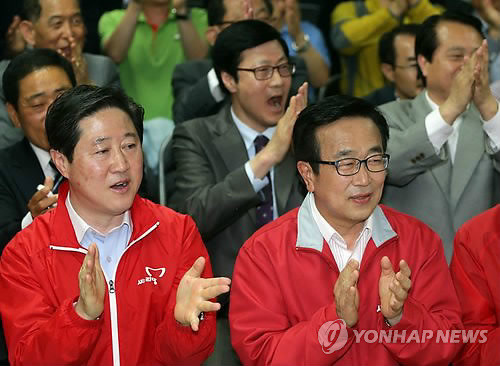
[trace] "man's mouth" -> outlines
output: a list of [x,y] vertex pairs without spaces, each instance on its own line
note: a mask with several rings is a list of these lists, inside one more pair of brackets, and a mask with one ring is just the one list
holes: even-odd
[[276,95],[278,96],[274,96],[268,99],[267,104],[276,112],[281,112],[283,109],[283,102],[284,104],[283,97],[280,95]]
[[110,186],[110,188],[114,191],[119,193],[123,193],[127,191],[129,186],[129,181],[127,180],[122,180]]
[[352,200],[356,203],[360,204],[364,204],[369,202],[372,196],[372,194],[371,193],[368,193],[364,194],[359,194],[351,196],[351,200]]

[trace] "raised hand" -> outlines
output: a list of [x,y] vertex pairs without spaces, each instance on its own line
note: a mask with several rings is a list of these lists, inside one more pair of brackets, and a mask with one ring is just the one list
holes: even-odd
[[500,31],[500,11],[494,5],[492,0],[480,0],[478,3],[477,10],[482,19],[488,23],[489,27],[494,28],[495,31]]
[[307,100],[308,84],[304,83],[299,89],[296,95],[291,98],[289,105],[285,113],[278,122],[276,130],[272,138],[266,147],[272,150],[275,158],[275,163],[281,162],[289,149],[291,142],[294,125],[300,112],[307,106]]
[[78,300],[75,306],[75,310],[80,317],[89,320],[95,320],[102,314],[104,307],[104,303],[106,283],[100,263],[99,252],[95,243],[92,243],[89,248],[82,265],[78,277],[79,281],[80,295]]
[[26,45],[24,38],[20,30],[21,19],[19,15],[14,16],[5,36],[7,48],[9,55],[15,56],[23,51]]
[[399,272],[395,273],[393,269],[392,264],[387,256],[384,256],[381,260],[381,273],[379,281],[379,294],[381,307],[381,311],[386,320],[392,325],[394,325],[398,323],[402,317],[403,307],[409,291],[411,287],[411,271],[406,261],[402,260],[398,263],[400,268]]
[[464,112],[467,106],[472,100],[474,92],[474,84],[478,69],[477,63],[478,59],[478,53],[477,51],[470,57],[465,56],[463,64],[460,70],[456,73],[451,85],[449,97],[442,103],[439,109],[442,117],[448,124],[452,125],[459,115]]
[[33,219],[38,216],[46,212],[53,205],[57,203],[58,195],[50,194],[54,184],[53,178],[49,176],[44,179],[44,188],[34,193],[27,205]]
[[193,331],[198,331],[199,327],[199,316],[201,312],[216,311],[220,309],[220,304],[209,300],[221,294],[228,292],[231,279],[223,277],[215,278],[200,278],[205,266],[205,257],[199,257],[194,263],[192,267],[185,273],[181,280],[177,290],[176,299],[176,303],[174,311],[174,317],[180,324],[191,327]]
[[300,25],[301,17],[300,11],[297,0],[286,0],[285,9],[285,20],[288,27],[288,30],[290,34],[297,43],[297,38],[302,35],[303,38],[302,30]]
[[488,55],[488,48],[487,41],[484,39],[482,44],[476,52],[477,58],[474,76],[473,101],[480,113],[483,120],[490,120],[496,113],[498,109],[498,103],[492,93],[489,84],[489,72],[488,68],[489,64]]
[[336,307],[336,312],[339,318],[343,319],[350,328],[358,322],[359,296],[359,292],[357,287],[357,283],[359,276],[359,263],[355,260],[351,259],[347,264],[340,274],[334,286],[334,295]]
[[401,17],[405,14],[409,7],[411,2],[410,0],[379,0],[379,3],[381,7],[386,8],[391,12],[391,14],[397,17]]

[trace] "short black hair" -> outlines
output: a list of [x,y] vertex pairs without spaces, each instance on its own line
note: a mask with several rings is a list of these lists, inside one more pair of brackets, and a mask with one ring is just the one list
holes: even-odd
[[142,144],[143,132],[144,109],[125,94],[120,88],[114,87],[101,87],[86,85],[80,85],[61,94],[48,109],[45,124],[46,131],[50,147],[64,154],[70,163],[72,161],[75,147],[79,140],[81,132],[79,128],[80,121],[104,109],[111,108],[118,108],[127,114],[131,119]]
[[76,85],[76,78],[71,63],[65,58],[52,49],[32,49],[30,50],[25,50],[11,61],[5,71],[2,78],[4,98],[6,102],[12,104],[17,111],[19,99],[20,84],[23,79],[30,74],[38,70],[48,67],[57,67],[62,69],[67,75],[73,87]]
[[218,36],[211,52],[212,55],[213,65],[221,87],[228,94],[221,77],[221,72],[224,71],[233,77],[236,81],[238,80],[237,69],[241,60],[241,55],[243,51],[253,48],[265,43],[275,40],[279,42],[283,49],[285,56],[289,58],[289,51],[286,43],[281,37],[280,33],[272,26],[262,21],[256,20],[245,20],[235,23],[224,29]]
[[321,152],[316,132],[320,127],[328,125],[344,118],[353,118],[358,117],[370,119],[374,122],[380,133],[382,142],[383,151],[385,152],[387,147],[387,142],[389,138],[389,128],[386,119],[378,109],[370,103],[362,99],[345,95],[333,95],[325,98],[316,103],[305,108],[299,115],[294,127],[292,138],[293,150],[297,161],[309,162],[314,173],[319,174],[319,166],[315,161],[321,160]]
[[[40,0],[23,0],[23,7],[22,18],[29,21],[34,22],[38,21],[41,15],[41,7]],[[80,0],[74,0],[76,1],[79,6],[80,4]]]
[[[433,57],[435,50],[439,47],[437,33],[437,27],[442,22],[448,22],[459,23],[474,28],[484,40],[484,35],[482,31],[482,26],[480,20],[471,15],[459,12],[447,11],[440,15],[435,15],[428,18],[422,23],[415,42],[415,54],[417,58],[420,55],[424,56],[428,62],[432,62]],[[426,80],[419,65],[418,68],[418,77],[422,79],[424,86],[426,86]]]
[[388,32],[384,33],[380,39],[379,44],[379,55],[380,63],[388,64],[394,67],[396,61],[395,38],[400,35],[407,35],[416,37],[421,26],[417,24],[404,24],[395,28]]

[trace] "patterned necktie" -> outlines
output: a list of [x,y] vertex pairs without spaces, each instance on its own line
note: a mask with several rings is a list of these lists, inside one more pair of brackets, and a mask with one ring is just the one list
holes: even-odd
[[49,164],[54,171],[55,173],[53,178],[54,182],[54,185],[52,190],[53,194],[58,193],[59,186],[62,181],[63,177],[58,170],[56,166],[52,160],[50,160]]
[[[273,208],[272,185],[270,173],[268,171],[267,177],[269,182],[259,193],[261,197],[261,203],[257,206],[256,219],[258,228],[272,221],[273,219]],[[255,151],[256,154],[265,147],[269,140],[269,139],[261,134],[254,139]]]

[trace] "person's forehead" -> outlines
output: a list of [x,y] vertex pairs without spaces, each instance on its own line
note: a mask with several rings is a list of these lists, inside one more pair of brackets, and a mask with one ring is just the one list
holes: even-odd
[[373,120],[369,118],[360,116],[348,116],[331,122],[318,128],[316,134],[321,150],[337,151],[356,146],[358,151],[361,144],[361,149],[371,149],[381,144],[382,137],[379,129]]
[[48,18],[56,16],[67,16],[77,14],[81,12],[78,0],[39,0],[41,11],[40,18]]
[[137,132],[134,124],[129,114],[124,110],[118,107],[115,106],[111,107],[104,107],[83,118],[78,121],[78,126],[82,136],[84,136],[92,141],[103,137],[107,138],[116,137],[121,138],[128,134],[133,134],[137,137]]
[[453,47],[455,42],[456,43],[464,47],[478,47],[477,43],[481,42],[482,38],[481,34],[472,26],[458,22],[445,20],[438,23],[436,29],[438,43],[438,47],[442,46],[447,47]]
[[271,40],[255,47],[244,50],[241,54],[240,61],[240,65],[249,63],[260,64],[270,63],[274,63],[287,60],[287,59],[282,46],[277,40]]
[[396,57],[402,56],[400,57],[409,57],[414,56],[415,52],[415,36],[408,34],[400,34],[395,37],[394,42],[394,48]]
[[19,81],[19,99],[27,99],[56,90],[60,88],[64,88],[71,87],[71,81],[65,70],[55,65],[44,67],[33,71]]

